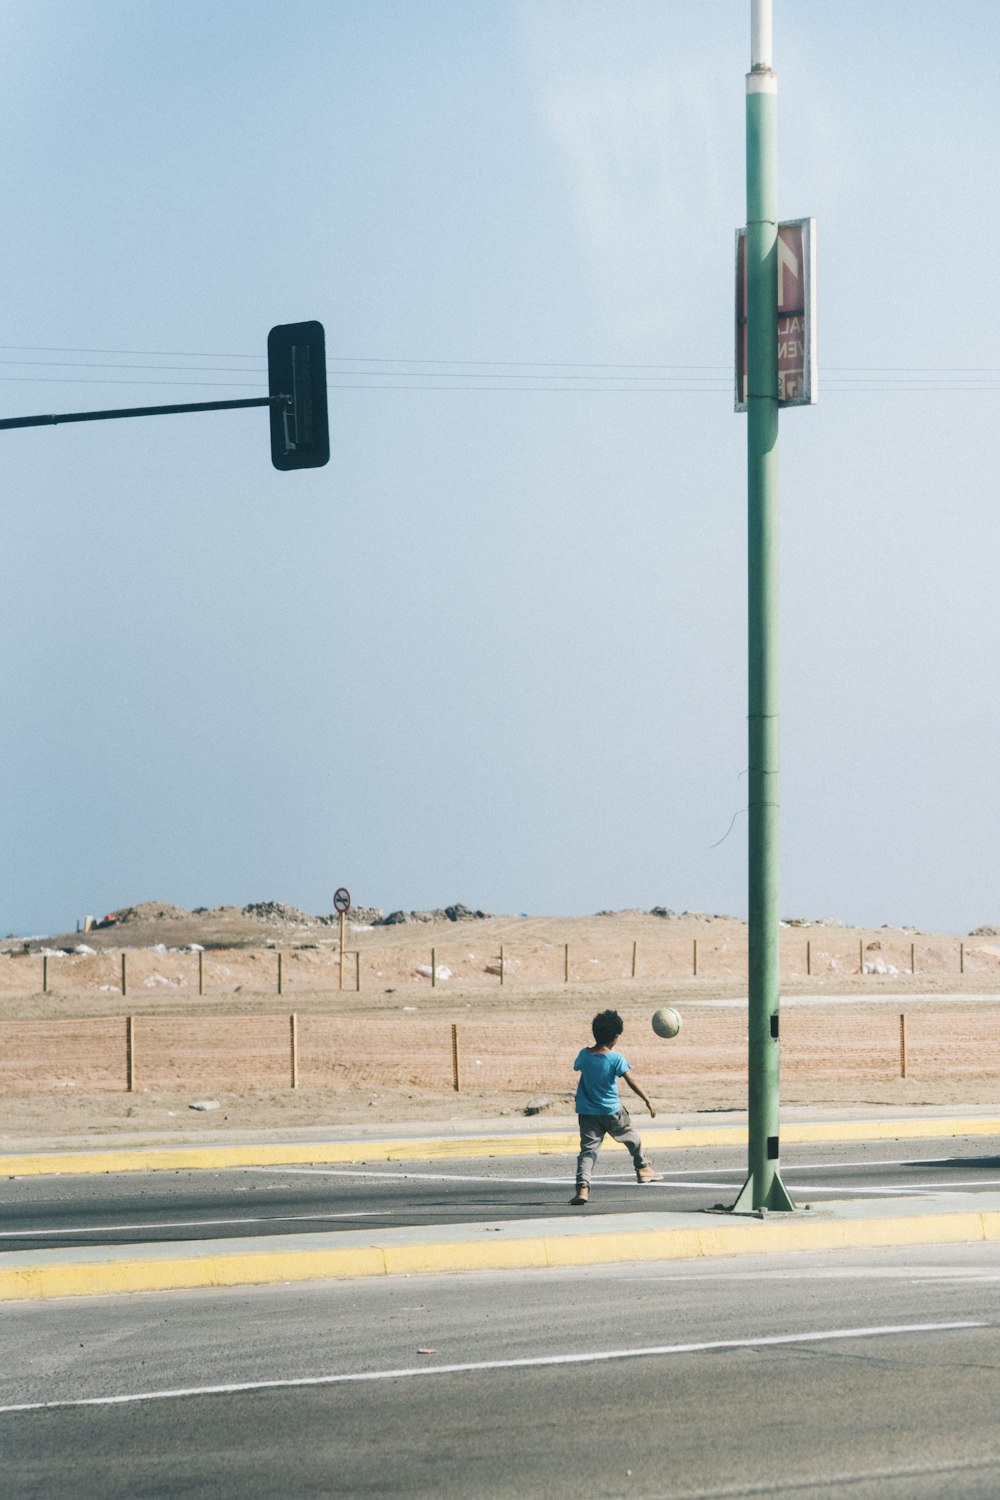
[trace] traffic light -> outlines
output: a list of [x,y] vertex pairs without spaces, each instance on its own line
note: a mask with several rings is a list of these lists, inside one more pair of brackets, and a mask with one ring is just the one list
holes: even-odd
[[330,460],[324,328],[317,320],[273,327],[268,336],[268,376],[269,380],[271,456],[273,465],[280,471],[323,466]]

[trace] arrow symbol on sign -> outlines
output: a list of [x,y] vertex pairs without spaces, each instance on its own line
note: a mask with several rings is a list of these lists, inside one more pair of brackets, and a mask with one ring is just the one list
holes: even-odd
[[797,285],[799,278],[799,259],[784,238],[779,233],[777,246],[778,262],[778,299],[779,309],[786,305],[784,282],[784,271],[788,271],[793,280],[793,290],[797,289]]

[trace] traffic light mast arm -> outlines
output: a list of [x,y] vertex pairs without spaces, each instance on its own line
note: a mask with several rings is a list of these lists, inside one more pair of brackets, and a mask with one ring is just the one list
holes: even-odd
[[0,430],[67,423],[210,411],[259,407],[291,407],[293,398],[289,395],[276,395],[265,397],[232,400],[81,412],[0,419]]
[[312,320],[293,324],[277,325],[269,331],[267,346],[269,396],[253,398],[66,413],[0,419],[0,431],[59,424],[258,407],[268,407],[272,464],[279,470],[323,467],[330,458],[324,328],[320,322]]

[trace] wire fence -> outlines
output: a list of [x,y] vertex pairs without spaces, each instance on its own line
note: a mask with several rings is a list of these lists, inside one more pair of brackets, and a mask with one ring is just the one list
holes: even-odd
[[[0,1021],[0,1088],[7,1092],[110,1091],[193,1088],[226,1090],[369,1086],[447,1091],[564,1091],[572,1086],[574,1055],[589,1039],[571,1022],[508,1023],[452,1022],[406,1015],[370,1020],[286,1013],[257,1016],[148,1016],[63,1020]],[[999,1002],[949,1007],[946,1020],[931,1002],[900,1014],[890,1005],[789,1006],[782,1015],[782,1072],[788,1080],[874,1082],[898,1075],[920,1078],[988,1078],[1000,1075],[1000,1046],[997,1041]],[[626,1052],[638,1075],[656,1087],[694,1083],[710,1094],[715,1085],[746,1079],[746,1015],[743,1008],[690,1007],[678,1037],[666,1043],[652,1035],[647,1015],[626,1016]]]

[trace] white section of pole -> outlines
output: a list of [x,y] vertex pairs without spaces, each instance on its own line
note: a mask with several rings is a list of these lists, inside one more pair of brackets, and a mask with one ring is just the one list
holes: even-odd
[[757,71],[771,71],[773,64],[772,17],[772,0],[751,0],[751,69]]

